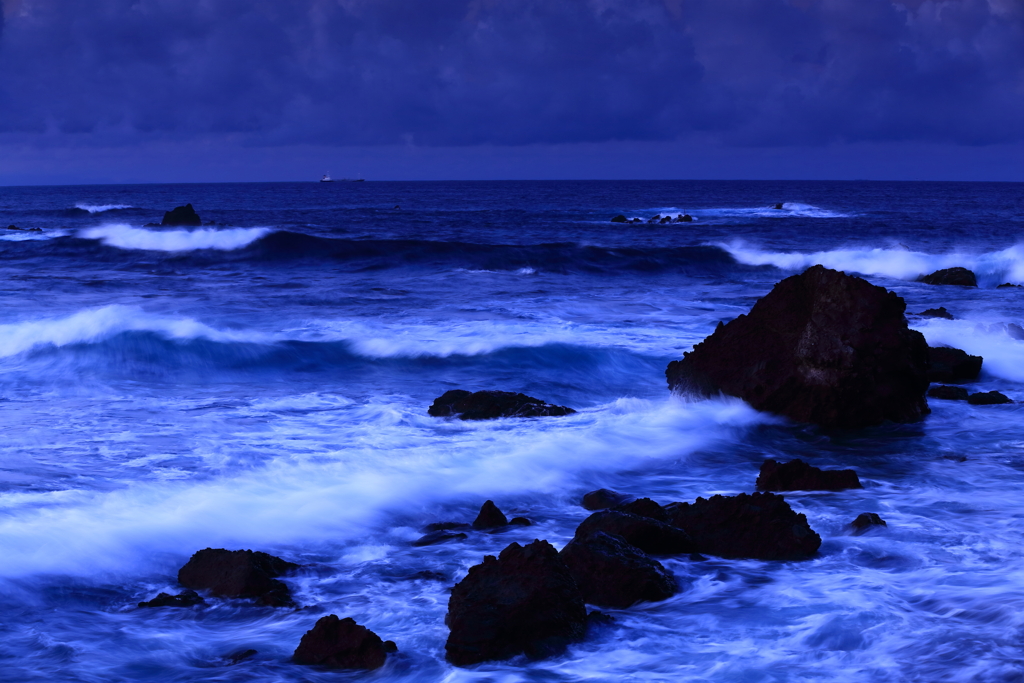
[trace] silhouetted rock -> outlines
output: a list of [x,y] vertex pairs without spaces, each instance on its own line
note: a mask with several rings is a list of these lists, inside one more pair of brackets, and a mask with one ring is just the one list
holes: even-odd
[[871,528],[876,526],[887,527],[887,523],[876,513],[868,513],[866,512],[859,515],[851,524],[854,530],[855,534],[860,534],[865,532]]
[[428,410],[429,415],[437,417],[457,416],[463,420],[480,420],[507,417],[525,417],[562,416],[572,414],[577,411],[567,407],[548,404],[540,400],[520,393],[499,391],[480,391],[472,393],[464,390],[450,390],[435,400]]
[[508,521],[508,526],[532,526],[532,521],[525,517],[517,516]]
[[594,533],[601,532],[621,537],[624,541],[647,553],[662,555],[669,555],[694,552],[695,548],[691,538],[681,529],[656,519],[612,510],[608,510],[594,513],[578,526],[575,537],[583,540]]
[[783,203],[776,203],[774,207],[774,209],[778,210],[782,210],[783,208]]
[[614,508],[615,511],[624,512],[665,522],[668,518],[667,513],[661,505],[649,498],[641,498],[630,502],[619,505]]
[[293,661],[298,664],[323,666],[328,668],[370,670],[377,669],[384,665],[388,652],[397,650],[392,642],[387,646],[377,634],[358,624],[351,618],[340,619],[334,614],[320,618],[313,628],[305,633],[293,655]]
[[938,308],[927,309],[916,315],[923,317],[938,318],[952,320],[956,318],[944,307],[940,307]]
[[1011,283],[1005,283],[998,285],[997,288],[1015,288],[1024,287],[1024,285],[1017,284]]
[[968,403],[972,405],[995,405],[1000,404],[1013,403],[1012,399],[997,391],[990,391],[988,392],[980,392],[969,395],[967,399]]
[[421,547],[455,541],[465,540],[468,536],[464,533],[444,530],[431,531],[410,544],[416,547]]
[[978,379],[983,361],[983,357],[970,355],[959,349],[948,347],[928,347],[929,368],[928,377],[930,382],[955,383],[968,382]]
[[635,217],[629,222],[634,223],[642,223],[643,221],[639,218]]
[[585,633],[587,618],[584,602],[575,581],[553,547],[545,541],[538,540],[524,547],[514,543],[505,548],[498,557],[486,556],[481,564],[472,567],[466,577],[452,588],[446,622],[451,631],[446,644],[447,659],[453,664],[463,666],[490,660],[507,659],[522,653],[534,659],[559,654],[569,643],[581,640]]
[[202,222],[199,216],[195,211],[190,203],[184,206],[180,206],[166,212],[161,222],[161,226],[201,226]]
[[232,664],[237,664],[250,658],[258,654],[258,650],[250,649],[239,650],[227,655],[226,659]]
[[178,580],[182,586],[196,590],[206,590],[219,597],[245,598],[255,598],[258,604],[273,606],[290,606],[294,604],[288,586],[275,578],[299,567],[297,565],[266,553],[247,550],[207,549],[197,551],[179,571]]
[[508,525],[508,519],[491,500],[487,500],[482,506],[478,515],[472,525],[474,529],[483,530],[503,527]]
[[611,220],[612,223],[627,223],[628,219],[623,215],[615,215]]
[[693,220],[692,216],[688,214],[684,214],[678,217],[677,216],[676,222],[692,222]]
[[953,267],[955,268],[942,269],[918,278],[918,282],[934,285],[956,285],[972,287],[977,287],[977,280],[975,274],[971,271],[962,267]]
[[969,393],[967,389],[963,387],[944,385],[937,385],[928,389],[927,396],[938,399],[964,401],[968,400]]
[[855,471],[851,469],[843,470],[824,470],[810,465],[798,459],[782,464],[773,459],[768,459],[762,464],[756,483],[756,488],[763,491],[836,491],[863,488]]
[[815,555],[821,543],[820,536],[809,527],[805,515],[795,513],[782,496],[771,493],[753,493],[728,497],[716,495],[709,499],[699,498],[693,503],[673,503],[665,507],[673,524],[686,531],[692,539],[697,552],[728,558],[748,558],[766,560],[789,560],[802,559]]
[[176,595],[171,595],[167,593],[161,592],[152,600],[138,603],[138,607],[189,607],[206,603],[205,601],[199,594],[192,590],[186,590]]
[[855,428],[878,424],[884,421],[907,422],[919,419],[929,412],[924,395],[928,385],[928,350],[923,335],[907,327],[904,299],[862,279],[816,265],[801,274],[782,280],[746,314],[724,324],[680,360],[671,362],[665,372],[672,391],[713,396],[720,391],[744,399],[755,408],[828,427]]
[[472,528],[471,524],[459,522],[437,522],[429,524],[424,527],[424,531],[430,532],[437,531],[468,530]]
[[624,503],[630,500],[630,496],[604,488],[589,492],[583,496],[581,504],[585,509],[593,511],[607,509]]
[[648,220],[648,224],[656,224],[660,223],[661,218],[660,214],[653,217]]
[[670,573],[657,561],[619,537],[600,532],[596,532],[584,538],[575,538],[566,545],[559,554],[575,581],[586,603],[615,608],[626,608],[640,601],[660,601],[672,596],[678,591],[676,582]]
[[661,219],[660,224],[664,224],[669,223],[673,220],[671,216],[665,216]]

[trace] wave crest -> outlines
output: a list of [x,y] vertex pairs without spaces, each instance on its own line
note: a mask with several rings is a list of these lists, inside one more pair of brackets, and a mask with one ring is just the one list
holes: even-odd
[[76,203],[75,208],[90,213],[90,214],[101,213],[114,210],[121,210],[135,208],[134,206],[123,204],[108,204],[96,205],[81,203]]
[[114,224],[85,229],[78,234],[80,238],[101,240],[103,244],[121,249],[178,252],[208,249],[227,251],[243,248],[270,232],[269,228],[258,228],[149,230],[122,224]]

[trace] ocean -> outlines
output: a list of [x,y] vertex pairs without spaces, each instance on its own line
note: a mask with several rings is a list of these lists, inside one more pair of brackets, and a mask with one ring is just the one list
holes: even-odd
[[[982,376],[968,387],[1024,400],[1024,342],[1008,323],[1024,324],[1024,289],[996,286],[1024,283],[1024,185],[1007,183],[638,182],[361,182],[0,188],[0,224],[41,231],[0,229],[3,304],[0,316],[0,679],[8,683],[151,681],[718,681],[736,683],[819,681],[1024,681],[1024,407],[933,400],[925,421],[832,432],[756,412],[737,398],[692,401],[669,395],[664,369],[723,322],[745,312],[778,281],[817,263],[861,276],[904,297],[910,314],[944,305],[956,320],[907,317],[932,345],[947,344],[984,357]],[[561,548],[589,513],[579,505],[582,494],[602,486],[664,503],[752,491],[762,461],[798,458],[819,467],[856,469],[864,490],[784,494],[824,540],[818,556],[802,562],[665,558],[682,589],[670,600],[605,611],[615,620],[556,658],[453,667],[444,661],[448,590],[487,554],[540,537]],[[215,599],[198,608],[136,608],[159,592],[177,593],[176,572],[194,552],[205,547],[264,550],[304,566],[286,580],[302,610]],[[290,663],[301,635],[326,613],[351,618],[398,644],[399,652],[375,673],[338,673]],[[452,388],[519,391],[579,411],[567,417],[465,422],[427,416],[431,400]],[[432,521],[471,521],[486,499],[534,524],[426,548],[410,545]],[[915,278],[950,265],[973,269],[980,287],[929,286]],[[194,228],[144,227],[186,202],[210,225]],[[848,525],[860,512],[878,512],[888,528],[856,537]],[[648,218],[686,212],[691,223],[648,224]],[[229,655],[248,648],[258,653],[235,664]],[[618,213],[645,223],[611,223]]]

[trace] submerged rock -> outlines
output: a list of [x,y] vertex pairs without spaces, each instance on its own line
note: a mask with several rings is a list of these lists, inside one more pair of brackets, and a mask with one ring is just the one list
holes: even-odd
[[1000,392],[996,391],[990,391],[988,392],[980,392],[972,394],[967,398],[968,403],[972,405],[992,405],[1012,403],[1014,401]]
[[762,464],[755,488],[762,491],[836,491],[863,488],[855,471],[851,469],[841,470],[823,470],[805,463],[800,458],[783,464],[769,458]]
[[610,222],[615,223],[627,223],[628,219],[623,215],[619,214],[612,218]]
[[938,385],[930,388],[927,393],[928,397],[945,400],[950,400],[967,401],[969,396],[968,390],[963,387],[944,385]]
[[887,523],[876,513],[868,513],[866,512],[859,515],[851,524],[855,534],[861,534],[876,526],[887,527]]
[[450,390],[435,400],[428,410],[428,414],[437,417],[457,416],[463,420],[481,420],[508,417],[524,417],[563,416],[577,412],[569,407],[553,405],[521,393],[498,391],[485,391],[471,392],[463,390]]
[[929,412],[924,395],[928,385],[928,348],[923,335],[907,327],[904,299],[862,279],[816,265],[801,274],[783,279],[747,313],[723,325],[680,360],[671,362],[665,372],[672,391],[710,396],[720,392],[743,398],[755,408],[827,427],[853,428],[879,424],[884,421],[905,422],[918,420]]
[[783,208],[783,203],[777,203],[774,205],[774,209],[778,210],[782,210]]
[[626,542],[647,553],[659,555],[670,555],[688,553],[695,551],[693,542],[686,532],[670,524],[647,517],[611,510],[594,513],[577,527],[575,538],[584,539],[591,535],[600,532],[620,537]]
[[585,633],[587,616],[582,596],[568,569],[552,546],[545,541],[537,540],[524,547],[514,543],[505,548],[498,557],[486,556],[481,564],[472,567],[466,577],[452,588],[446,620],[451,632],[445,646],[448,661],[456,665],[464,666],[490,660],[503,660],[523,653],[534,659],[555,655],[562,651],[568,644],[582,639]]
[[983,357],[970,355],[960,349],[948,347],[928,347],[929,368],[928,377],[930,382],[955,383],[969,382],[978,379],[983,362]]
[[422,547],[454,541],[460,541],[468,538],[467,534],[459,532],[443,530],[437,530],[428,533],[410,544],[415,547]]
[[952,320],[956,318],[944,307],[928,309],[917,314],[922,317],[938,318]]
[[594,491],[589,492],[583,496],[581,503],[582,507],[588,510],[593,511],[601,510],[611,508],[629,501],[631,497],[625,494],[602,488]]
[[202,222],[199,216],[190,203],[183,206],[175,207],[173,210],[165,212],[161,226],[201,226]]
[[377,634],[358,624],[351,618],[340,619],[334,614],[320,618],[311,630],[305,633],[293,655],[293,661],[298,664],[307,665],[317,665],[331,668],[342,669],[373,670],[384,665],[388,653],[397,651],[397,647],[390,641],[383,641]]
[[138,603],[138,607],[189,607],[197,605],[205,604],[205,601],[199,594],[192,590],[186,590],[176,595],[161,592],[151,600]]
[[955,267],[936,271],[930,274],[919,277],[917,281],[933,285],[955,285],[971,287],[977,287],[977,280],[975,274],[971,271],[962,267]]
[[821,537],[810,528],[805,515],[794,512],[782,496],[771,493],[753,493],[728,497],[716,495],[709,499],[699,498],[693,503],[674,503],[666,506],[671,522],[688,533],[698,552],[726,558],[746,558],[766,560],[792,560],[808,558],[816,553],[821,543]]
[[509,522],[507,518],[491,500],[487,500],[482,506],[480,511],[477,517],[472,524],[473,528],[479,530],[485,530],[507,526]]
[[197,551],[179,571],[178,580],[182,586],[196,590],[206,590],[215,596],[237,598],[255,598],[258,604],[273,606],[290,606],[294,604],[288,586],[275,578],[297,568],[298,565],[262,552],[247,550],[232,551],[224,549],[206,549]]
[[663,600],[675,594],[678,589],[675,579],[660,563],[619,537],[600,532],[596,532],[584,538],[575,538],[566,545],[559,554],[575,581],[586,603],[615,608],[625,608],[641,601],[653,602]]
[[997,288],[1017,288],[1024,287],[1024,285],[1017,284],[1011,283],[1005,283],[998,285]]

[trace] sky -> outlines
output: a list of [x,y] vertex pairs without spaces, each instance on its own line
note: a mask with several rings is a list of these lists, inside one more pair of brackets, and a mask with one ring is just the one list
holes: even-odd
[[1024,180],[1024,0],[0,0],[0,184],[297,180],[318,178],[321,173],[379,179],[614,178],[737,178],[965,180]]

